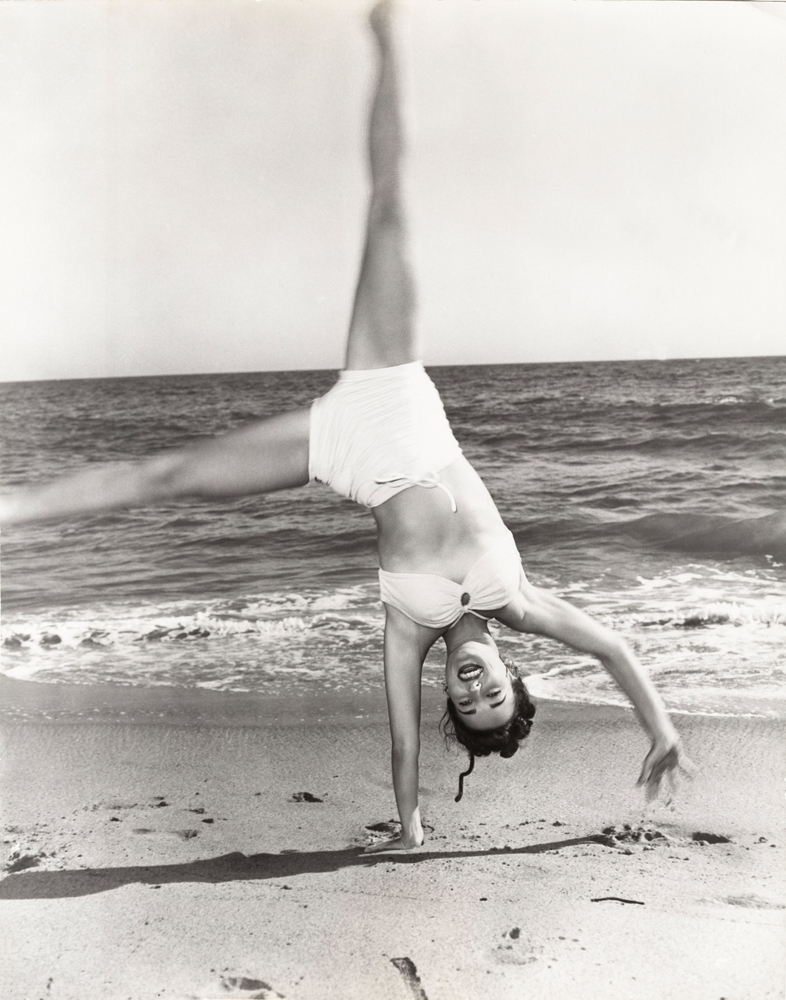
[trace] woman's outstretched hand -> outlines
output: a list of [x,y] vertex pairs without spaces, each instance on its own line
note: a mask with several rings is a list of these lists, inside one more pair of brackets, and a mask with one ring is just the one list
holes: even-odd
[[[681,771],[688,777],[692,777],[695,769],[682,750],[682,743],[678,740],[668,744],[654,743],[644,762],[637,784],[644,787],[647,801],[652,801],[659,795],[663,778],[667,776],[672,794],[676,787],[675,779],[677,771]],[[668,794],[668,801],[671,801],[672,795]]]
[[405,838],[401,836],[370,845],[364,849],[364,854],[372,854],[391,851],[404,851],[414,849],[423,845],[424,837],[421,835],[419,839],[413,838]]

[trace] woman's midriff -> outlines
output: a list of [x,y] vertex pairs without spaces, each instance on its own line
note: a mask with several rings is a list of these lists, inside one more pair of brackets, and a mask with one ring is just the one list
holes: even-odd
[[507,536],[507,530],[485,485],[467,460],[462,456],[439,472],[439,480],[450,492],[456,501],[457,511],[452,511],[449,498],[443,489],[414,486],[401,491],[383,504],[373,509],[378,531],[378,543],[380,566],[387,571],[435,574],[461,582],[472,564],[492,546]]

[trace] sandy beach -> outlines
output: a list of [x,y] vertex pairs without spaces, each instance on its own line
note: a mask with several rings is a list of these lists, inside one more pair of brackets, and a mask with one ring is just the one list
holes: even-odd
[[427,844],[411,854],[366,856],[360,849],[383,834],[395,811],[388,770],[388,741],[383,694],[352,697],[317,694],[286,699],[160,688],[73,686],[1,681],[3,761],[2,979],[7,1000],[283,997],[292,1000],[481,1000],[630,998],[634,1000],[762,1000],[784,996],[783,723],[761,718],[676,717],[698,774],[680,787],[675,805],[646,806],[634,782],[646,744],[630,711],[542,701],[529,743],[513,761],[480,760],[460,804],[453,801],[461,758],[444,750],[436,730],[440,702],[435,692],[425,691],[421,785]]

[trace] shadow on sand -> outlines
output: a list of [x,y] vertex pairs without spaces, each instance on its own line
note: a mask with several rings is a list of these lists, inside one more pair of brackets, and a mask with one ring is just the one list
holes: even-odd
[[431,851],[407,853],[364,854],[359,847],[332,851],[288,852],[279,854],[263,853],[247,856],[239,852],[217,857],[170,865],[155,865],[51,871],[28,871],[7,876],[0,884],[0,899],[35,899],[77,897],[104,892],[130,884],[214,883],[289,878],[300,875],[332,872],[351,867],[371,868],[381,864],[417,865],[434,861],[480,857],[508,857],[526,854],[535,854],[573,846],[597,843],[607,846],[615,846],[609,837],[599,834],[514,848],[461,851]]

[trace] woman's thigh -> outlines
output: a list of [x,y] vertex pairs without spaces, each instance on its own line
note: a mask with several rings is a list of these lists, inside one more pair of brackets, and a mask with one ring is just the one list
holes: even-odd
[[222,436],[197,443],[171,456],[174,494],[194,494],[206,496],[225,496],[263,493],[305,485],[309,480],[309,442],[310,408],[304,408],[251,424]]

